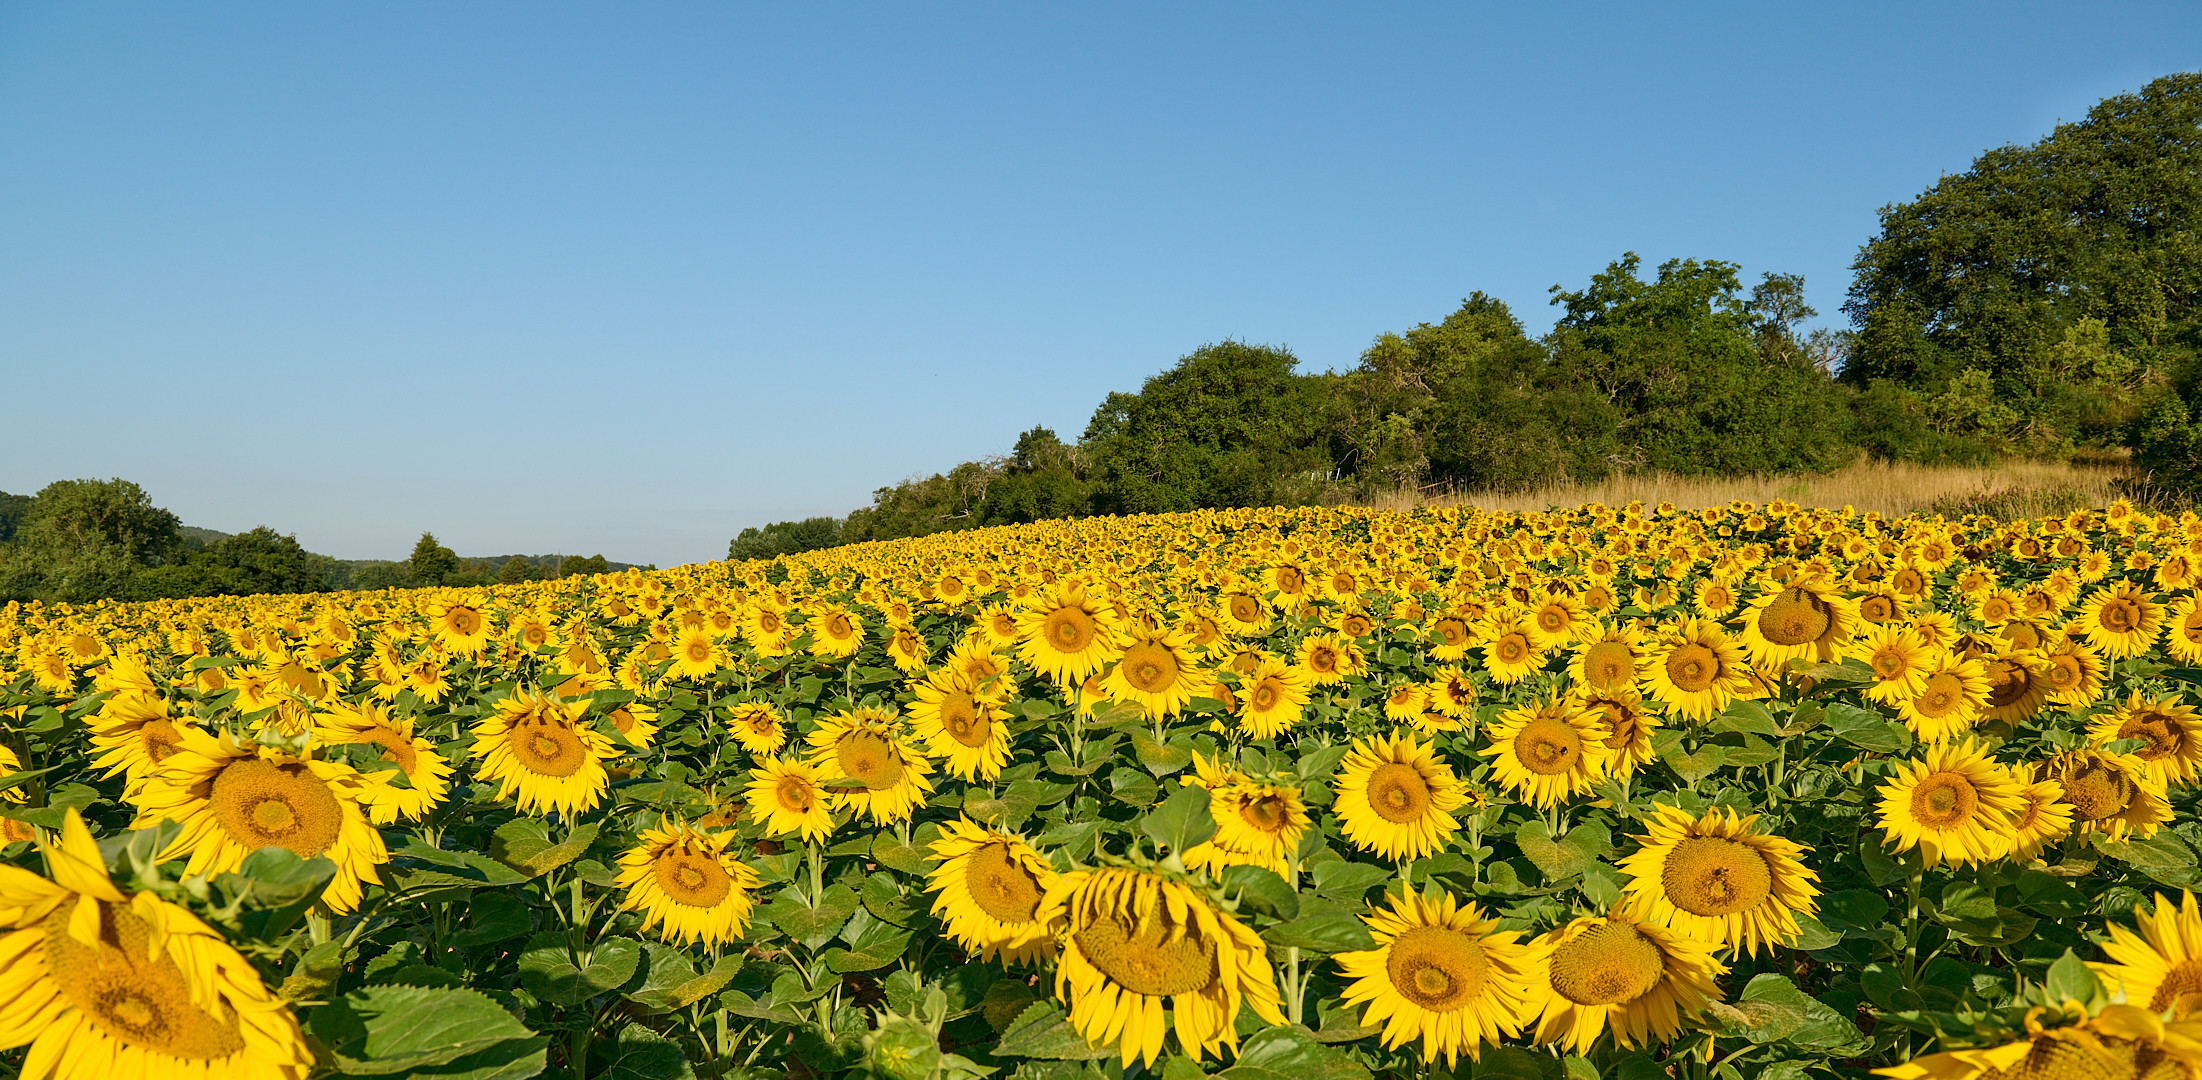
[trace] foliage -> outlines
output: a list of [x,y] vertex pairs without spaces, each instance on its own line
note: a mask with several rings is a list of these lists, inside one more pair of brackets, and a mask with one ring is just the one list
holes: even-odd
[[120,595],[137,568],[164,565],[180,554],[179,522],[174,514],[155,506],[140,486],[122,479],[57,481],[43,488],[25,508],[14,541],[0,550],[0,598],[32,598],[76,601]]
[[293,536],[280,534],[264,525],[245,532],[226,536],[170,564],[137,570],[130,578],[123,595],[134,600],[220,595],[247,595],[271,593],[303,593],[324,591],[335,567],[334,560],[305,551]]
[[410,580],[418,585],[433,586],[442,584],[445,578],[458,570],[459,561],[455,552],[439,543],[432,533],[423,532],[407,561]]
[[775,522],[761,527],[746,527],[730,544],[727,558],[731,561],[767,559],[835,546],[840,541],[841,521],[831,516],[819,516],[796,521]]
[[5,492],[0,492],[0,545],[12,541],[32,501],[31,496],[9,494]]
[[1172,368],[1147,380],[1137,394],[1111,393],[1095,411],[1082,440],[1100,483],[1094,509],[1109,513],[1165,512],[1197,508],[1299,504],[1335,467],[1314,443],[1324,416],[1318,381],[1296,375],[1297,359],[1286,349],[1227,340],[1188,353]]
[[[1492,734],[1521,709],[1581,702],[1592,643],[1626,628],[1648,649],[1702,615],[1739,640],[1766,623],[1748,602],[1806,581],[1848,607],[1890,589],[1908,598],[1869,617],[1938,630],[1940,662],[2043,664],[2038,647],[2091,649],[2104,596],[2131,587],[2164,604],[2192,604],[2202,519],[2147,515],[2123,505],[2034,520],[1881,518],[1774,505],[1691,512],[1636,506],[1529,514],[1243,509],[980,529],[754,561],[483,587],[0,608],[0,744],[20,756],[0,859],[35,876],[45,865],[24,835],[84,815],[119,886],[186,907],[238,949],[325,1051],[322,1071],[349,1075],[536,1076],[1097,1080],[1130,1072],[1080,1034],[1053,978],[1055,939],[1030,968],[983,961],[950,939],[935,902],[942,831],[963,819],[1021,833],[1055,872],[1128,864],[1162,876],[1260,936],[1256,975],[1278,989],[1282,1024],[1241,1015],[1235,1052],[1164,1056],[1149,1073],[1347,1080],[1428,1075],[1414,1042],[1391,1049],[1353,1004],[1336,956],[1377,947],[1362,916],[1406,891],[1469,902],[1526,940],[1623,904],[1660,806],[1751,815],[1752,831],[1799,845],[1818,892],[1769,950],[1724,951],[1712,999],[1670,1041],[1626,1047],[1609,1032],[1575,1054],[1537,1045],[1535,1024],[1454,1071],[1459,1077],[1850,1076],[1934,1050],[2012,1041],[2109,1001],[2084,961],[2154,893],[2202,886],[2197,785],[2148,781],[2173,816],[2129,832],[2049,836],[2039,855],[1936,866],[1890,844],[1883,788],[1923,749],[1908,713],[1866,693],[1877,676],[1852,650],[1870,622],[1844,630],[1832,656],[1756,662],[1734,697],[1697,712],[1672,705],[1649,665],[1622,687],[1648,710],[1632,736],[1595,719],[1583,746],[1640,745],[1644,759],[1540,808],[1493,763],[1516,742]],[[421,820],[385,823],[358,911],[315,910],[334,864],[267,847],[228,871],[190,876],[132,777],[91,765],[93,736],[109,740],[150,700],[169,725],[258,740],[359,788],[410,790],[421,759],[454,771]],[[902,741],[930,686],[987,697],[1008,756],[1000,776],[960,780],[934,752],[912,816],[877,822],[855,808],[861,781],[839,782],[825,841],[769,834],[749,811],[751,771],[778,754],[743,749],[728,723],[757,705],[773,711],[794,755],[839,761],[812,741],[837,714],[879,709]],[[2073,749],[2149,751],[2101,723],[2134,700],[2195,703],[2202,629],[2161,614],[2105,662],[2085,695],[1974,720],[1996,770],[2020,771]],[[666,940],[646,927],[620,875],[647,829],[685,820],[720,838],[757,877],[747,929],[723,947]],[[1113,676],[1066,688],[1026,663],[1039,624],[989,644],[993,617],[1078,584],[1112,633],[1160,627],[1199,690],[1158,708]],[[1430,854],[1387,859],[1347,835],[1341,767],[1355,740],[1409,730],[1461,781],[1462,799]],[[482,742],[510,704],[572,711],[608,749],[609,781],[579,813],[524,813],[483,773]],[[1222,836],[1223,768],[1294,796],[1311,820],[1281,866],[1198,865],[1190,851]],[[1317,644],[1359,655],[1277,735],[1248,732],[1246,654],[1308,672]],[[372,705],[426,741],[409,766],[331,736],[330,719]],[[1489,663],[1499,626],[1555,609],[1575,619],[1516,677]],[[1997,589],[2041,606],[2028,619],[1983,618]],[[1225,593],[1251,597],[1262,620],[1224,629]],[[1457,669],[1469,692],[1455,713],[1426,695]],[[859,629],[853,654],[828,647],[836,618]],[[691,639],[706,645],[701,668],[673,670]]]

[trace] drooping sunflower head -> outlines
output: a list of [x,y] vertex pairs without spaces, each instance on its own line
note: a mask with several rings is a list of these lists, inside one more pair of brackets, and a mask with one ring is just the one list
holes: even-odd
[[1036,596],[1019,619],[1019,653],[1031,667],[1064,686],[1075,686],[1117,657],[1120,651],[1114,615],[1106,604],[1088,596],[1082,587],[1072,585]]
[[892,713],[867,707],[824,718],[806,738],[812,749],[807,761],[829,783],[852,780],[856,786],[839,787],[835,795],[835,807],[849,807],[870,817],[875,823],[885,824],[909,818],[934,788],[929,760],[902,742],[899,720]]
[[[1093,1045],[1115,1042],[1125,1065],[1135,1060],[1151,1065],[1161,1055],[1168,1034],[1173,1034],[1182,1052],[1195,1060],[1238,1041],[1235,1022],[1242,1005],[1273,1025],[1284,1022],[1263,939],[1185,884],[1156,874],[1125,867],[1061,875],[1046,891],[1039,920],[1060,929],[1061,950],[1054,983],[1056,996],[1068,1005],[1073,1025]],[[1166,1007],[1175,1023],[1166,1027],[1162,1019]]]
[[787,741],[783,718],[773,706],[764,701],[739,702],[728,709],[727,726],[741,747],[752,755],[760,758],[777,754]]
[[1383,1045],[1392,1049],[1419,1038],[1426,1063],[1443,1057],[1449,1068],[1462,1053],[1479,1061],[1481,1047],[1517,1034],[1531,1005],[1537,953],[1473,905],[1461,905],[1450,893],[1427,898],[1395,891],[1386,906],[1362,917],[1377,945],[1376,949],[1339,953],[1334,958],[1350,982],[1344,994],[1347,1006],[1366,1006],[1361,1015],[1362,1027],[1383,1028]]
[[1466,794],[1450,767],[1437,758],[1433,744],[1423,744],[1408,734],[1357,740],[1345,759],[1334,783],[1336,798],[1334,808],[1348,841],[1357,848],[1395,859],[1418,859],[1438,851],[1459,825],[1450,812],[1465,804]]
[[1608,918],[1579,917],[1534,942],[1540,964],[1532,983],[1527,1015],[1535,1015],[1534,1039],[1540,1044],[1558,1044],[1570,1053],[1584,1054],[1609,1027],[1618,1046],[1628,1048],[1671,1041],[1679,1034],[1684,1015],[1695,1017],[1721,995],[1714,981],[1728,969],[1715,958],[1719,944],[1694,939],[1664,927],[1638,922],[1619,912]]
[[93,755],[92,766],[108,777],[122,772],[133,787],[179,749],[184,731],[197,728],[188,717],[173,716],[165,699],[141,694],[119,694],[103,703],[89,723]]
[[2026,802],[2020,784],[2007,768],[1989,758],[1986,749],[1969,738],[1924,747],[1920,757],[1898,766],[1892,778],[1877,788],[1879,824],[1898,851],[1918,847],[1929,867],[1945,862],[1955,865],[1992,861],[2010,853],[2015,839],[2014,821]]
[[766,757],[750,773],[751,779],[746,788],[746,799],[752,821],[763,825],[767,836],[776,837],[797,833],[808,843],[822,842],[834,829],[832,810],[833,795],[827,788],[821,771],[797,759]]
[[1781,837],[1755,832],[1756,815],[1739,817],[1733,809],[1718,808],[1696,817],[1667,804],[1655,804],[1640,850],[1619,863],[1632,878],[1625,889],[1634,916],[1699,940],[1719,942],[1738,953],[1753,955],[1793,941],[1799,932],[1796,915],[1816,911],[1817,875],[1800,860],[1809,849]]
[[[2033,780],[2022,787],[2023,805],[2013,820],[2013,846],[2008,858],[2023,865],[2036,858],[2047,845],[2061,840],[2071,832],[2074,809],[2064,801],[2063,787],[2054,780]],[[2018,774],[2022,780],[2034,770],[2024,767]]]
[[2083,748],[2066,752],[2040,764],[2038,774],[2063,786],[2065,803],[2072,808],[2074,830],[2080,832],[2101,832],[2113,839],[2146,838],[2171,821],[2173,815],[2162,783],[2153,775],[2148,764],[2132,754],[2116,754],[2093,748]]
[[1041,962],[1053,953],[1054,937],[1039,916],[1042,898],[1056,876],[1051,866],[1021,837],[961,819],[945,823],[940,837],[931,844],[929,858],[941,864],[928,873],[928,889],[936,894],[932,911],[942,919],[951,938],[984,961],[999,958],[1005,964]]
[[699,943],[715,946],[742,936],[754,907],[753,892],[761,884],[754,871],[731,852],[736,840],[734,832],[713,833],[676,820],[642,832],[638,843],[619,857],[618,885],[628,890],[620,910],[644,912],[643,930],[653,930],[664,940],[680,945]]
[[2202,717],[2193,706],[2183,704],[2176,698],[2148,699],[2135,689],[2124,704],[2096,718],[2088,732],[2091,742],[2100,748],[2123,739],[2139,739],[2146,743],[2130,753],[2144,763],[2151,777],[2166,787],[2190,785],[2202,769]]
[[412,718],[393,719],[381,704],[335,702],[316,716],[315,738],[330,744],[352,743],[379,746],[381,760],[393,764],[406,778],[405,787],[383,781],[368,785],[360,792],[360,801],[368,808],[372,822],[380,827],[400,820],[418,821],[443,801],[449,786],[452,767],[428,740],[415,736]]
[[1613,752],[1605,743],[1613,735],[1600,714],[1592,712],[1573,699],[1563,698],[1547,703],[1513,709],[1498,716],[1485,732],[1490,744],[1478,753],[1494,759],[1494,776],[1523,801],[1544,809],[1588,792],[1593,784],[1607,775]]
[[2052,689],[2046,674],[2047,661],[2037,652],[2019,649],[1989,656],[1982,661],[1983,672],[1988,682],[1988,689],[1982,711],[1986,719],[2010,723],[2028,719],[2038,713]]
[[1646,707],[1640,694],[1633,689],[1621,689],[1609,694],[1577,694],[1573,699],[1595,718],[1601,721],[1610,733],[1604,742],[1611,755],[1606,768],[1610,775],[1625,780],[1633,776],[1637,769],[1655,760],[1656,754],[1651,735],[1663,726],[1661,718]]
[[1218,870],[1231,865],[1259,865],[1284,877],[1290,873],[1292,861],[1310,820],[1298,787],[1260,782],[1241,777],[1237,782],[1212,786],[1210,809],[1218,830],[1210,840],[1183,852],[1183,861],[1189,868]]
[[1794,659],[1834,660],[1856,631],[1858,620],[1856,604],[1821,577],[1800,574],[1763,593],[1744,613],[1740,641],[1756,664],[1774,670]]

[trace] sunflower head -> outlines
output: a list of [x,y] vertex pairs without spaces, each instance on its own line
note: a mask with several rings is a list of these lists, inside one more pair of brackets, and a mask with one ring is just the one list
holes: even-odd
[[1542,704],[1516,708],[1500,715],[1485,732],[1490,744],[1478,753],[1494,759],[1494,776],[1524,801],[1544,809],[1587,792],[1593,784],[1607,775],[1614,751],[1606,744],[1613,734],[1601,717],[1573,699],[1565,698]]
[[1498,931],[1498,923],[1473,905],[1462,905],[1448,893],[1425,897],[1399,891],[1389,897],[1386,907],[1362,916],[1378,948],[1340,953],[1333,957],[1350,982],[1344,996],[1348,1006],[1363,1005],[1362,1026],[1384,1028],[1383,1044],[1390,1049],[1419,1038],[1425,1063],[1443,1057],[1449,1068],[1462,1053],[1479,1061],[1481,1047],[1517,1034],[1531,1000],[1536,951],[1518,942],[1518,933]]

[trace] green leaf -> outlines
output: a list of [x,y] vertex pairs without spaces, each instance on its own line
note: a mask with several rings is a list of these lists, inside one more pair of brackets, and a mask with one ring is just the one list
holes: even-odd
[[782,932],[814,949],[819,948],[834,937],[851,915],[861,906],[858,894],[844,885],[836,883],[827,887],[819,905],[806,905],[792,889],[785,889],[761,912]]
[[1139,763],[1159,778],[1181,771],[1192,764],[1192,751],[1187,748],[1156,741],[1147,731],[1141,729],[1131,732],[1131,741],[1135,756]]
[[929,860],[929,846],[913,837],[913,843],[905,844],[891,831],[882,830],[875,836],[870,850],[873,860],[880,865],[905,874],[924,875],[937,865]]
[[[265,847],[248,854],[235,873],[221,875],[224,890],[234,896],[246,895],[249,903],[263,907],[279,908],[316,899],[335,874],[335,864],[321,855],[305,860],[285,848]],[[148,830],[140,830],[132,836],[145,834]]]
[[2045,978],[2045,988],[2048,998],[2053,1002],[2076,1000],[2083,1003],[2091,1002],[2099,992],[2099,985],[2094,974],[2072,949],[2067,948],[2061,957],[2050,965]]
[[1317,1042],[1305,1029],[1289,1026],[1272,1026],[1255,1033],[1242,1042],[1236,1062],[1217,1075],[1230,1080],[1369,1080],[1370,1071],[1348,1055]]
[[846,949],[829,949],[823,954],[829,970],[841,973],[875,970],[893,963],[905,952],[913,935],[911,931],[879,919],[866,909],[858,908],[850,917],[840,931],[841,939],[850,946]]
[[1679,753],[1663,756],[1659,759],[1669,766],[1686,784],[1693,784],[1715,772],[1725,762],[1726,748],[1716,745],[1703,745],[1694,753]]
[[1154,806],[1160,794],[1160,786],[1153,776],[1139,769],[1119,767],[1109,774],[1109,784],[1111,797],[1137,808],[1144,809]]
[[1116,1046],[1093,1047],[1069,1024],[1062,1008],[1050,999],[1034,1003],[1016,1018],[1003,1033],[991,1052],[995,1057],[1035,1058],[1046,1060],[1096,1060],[1117,1056]]
[[1281,947],[1295,947],[1328,954],[1372,949],[1374,944],[1365,924],[1345,910],[1329,910],[1304,915],[1273,926],[1260,934],[1269,944]]
[[1227,896],[1236,895],[1242,904],[1276,918],[1289,919],[1297,915],[1299,907],[1298,895],[1282,878],[1268,868],[1245,865],[1227,866],[1218,876]]
[[1784,1042],[1802,1049],[1833,1052],[1865,1047],[1865,1037],[1851,1022],[1820,1001],[1805,994],[1786,976],[1768,973],[1755,976],[1731,1008],[1714,1012],[1725,1032],[1758,1043]]
[[1310,870],[1316,892],[1326,896],[1351,898],[1357,900],[1363,897],[1370,888],[1396,880],[1399,872],[1393,868],[1335,859],[1326,859],[1311,865]]
[[600,830],[600,822],[590,822],[573,828],[565,840],[554,842],[550,837],[548,823],[536,818],[516,818],[495,829],[490,846],[490,856],[533,879],[581,858]]
[[882,920],[900,926],[910,926],[923,923],[929,903],[924,893],[906,894],[891,874],[876,872],[864,880],[860,893],[860,898],[865,909]]
[[[510,1071],[510,1062],[534,1056],[537,1071],[541,1068],[543,1041],[487,996],[475,990],[380,985],[363,988],[305,1014],[315,1036],[333,1049],[339,1070],[348,1075],[426,1074],[446,1077],[523,1076],[534,1073]],[[503,1056],[503,1063],[486,1074],[475,1068],[461,1068],[467,1058],[508,1045],[518,1052]]]
[[1737,698],[1712,718],[1708,726],[1713,732],[1735,732],[1777,737],[1783,734],[1770,712],[1759,702]]
[[1836,702],[1825,706],[1830,730],[1839,738],[1863,749],[1877,753],[1896,754],[1909,751],[1914,743],[1909,730],[1876,712],[1846,703]]
[[640,942],[625,938],[606,938],[595,943],[584,964],[577,964],[569,952],[564,931],[546,931],[529,938],[518,959],[519,984],[537,999],[559,1005],[575,1005],[627,983],[639,968],[643,954]]
[[697,974],[686,951],[656,942],[643,942],[646,953],[646,974],[643,984],[626,995],[628,999],[654,1012],[669,1012],[679,1009],[719,991],[741,970],[744,962],[742,953],[722,953],[709,972]]
[[1548,826],[1543,821],[1533,820],[1521,825],[1516,834],[1516,841],[1523,855],[1535,864],[1547,882],[1560,882],[1583,873],[1611,852],[1610,831],[1598,822],[1583,822],[1557,841],[1551,838]]
[[1209,810],[1210,794],[1206,789],[1195,786],[1184,786],[1173,792],[1158,806],[1139,821],[1141,831],[1160,846],[1174,853],[1182,853],[1212,838],[1218,827]]
[[465,906],[467,913],[467,927],[447,938],[449,944],[459,949],[498,943],[529,934],[533,929],[532,913],[528,905],[516,895],[498,891],[486,891],[477,895]]
[[608,1080],[694,1080],[695,1074],[679,1044],[639,1024],[629,1023],[620,1027],[616,1041],[607,1055],[608,1063],[602,1074]]
[[1809,913],[1797,913],[1796,918],[1800,932],[1797,938],[1789,943],[1790,948],[1807,952],[1833,947],[1843,939],[1843,934],[1824,925],[1820,919]]

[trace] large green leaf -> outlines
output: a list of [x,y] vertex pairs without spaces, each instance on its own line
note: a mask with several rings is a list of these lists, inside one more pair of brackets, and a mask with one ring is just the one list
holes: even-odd
[[1182,786],[1165,798],[1162,803],[1139,820],[1140,830],[1161,847],[1180,854],[1212,838],[1218,827],[1209,809],[1210,794],[1204,787]]
[[994,1056],[1064,1061],[1095,1060],[1116,1056],[1117,1050],[1115,1046],[1092,1047],[1071,1027],[1061,1006],[1049,999],[1032,1004],[1005,1029],[991,1052]]
[[1255,1033],[1241,1044],[1236,1062],[1217,1075],[1232,1080],[1367,1080],[1371,1075],[1368,1069],[1346,1054],[1319,1043],[1306,1029],[1292,1026],[1272,1026]]
[[608,938],[597,941],[579,964],[569,951],[565,931],[548,931],[529,938],[518,959],[519,980],[522,987],[541,1001],[572,1006],[599,994],[622,987],[637,972],[644,954],[640,943],[630,938]]
[[543,1040],[485,995],[473,990],[380,985],[365,987],[306,1014],[313,1034],[332,1049],[339,1073],[356,1076],[411,1075],[460,1080],[514,1080],[535,1074],[544,1066]]
[[818,904],[805,904],[793,889],[785,889],[760,913],[784,933],[814,949],[821,947],[838,933],[842,926],[861,905],[860,895],[846,886],[837,883],[827,887]]
[[600,822],[589,822],[573,828],[564,839],[553,840],[546,822],[532,818],[516,818],[495,829],[490,846],[490,856],[531,878],[539,876],[579,859],[594,840],[601,826]]

